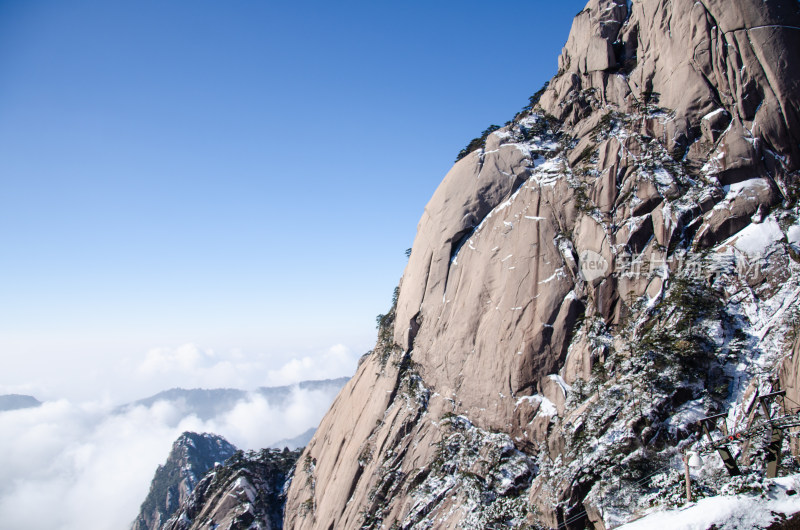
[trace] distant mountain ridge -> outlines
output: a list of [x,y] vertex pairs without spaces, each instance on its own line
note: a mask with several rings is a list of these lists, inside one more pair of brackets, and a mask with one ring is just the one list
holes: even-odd
[[7,394],[5,395],[0,395],[0,412],[7,411],[38,407],[43,403],[34,397],[29,395],[13,394]]
[[312,438],[316,430],[316,426],[294,437],[277,441],[270,444],[270,447],[281,449],[285,447],[289,448],[291,450],[300,449],[306,446]]
[[239,402],[253,396],[263,396],[271,406],[280,406],[286,403],[295,390],[329,392],[334,395],[345,385],[349,378],[342,377],[334,379],[303,381],[295,384],[272,387],[260,387],[252,391],[230,388],[204,389],[197,388],[193,389],[174,388],[160,392],[152,396],[117,407],[116,412],[121,413],[137,406],[149,407],[159,401],[180,402],[186,407],[186,413],[194,414],[204,421],[212,418],[231,409]]

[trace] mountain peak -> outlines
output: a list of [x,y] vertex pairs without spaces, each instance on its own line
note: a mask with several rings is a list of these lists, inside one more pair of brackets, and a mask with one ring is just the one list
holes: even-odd
[[291,451],[287,448],[245,452],[237,451],[225,465],[215,468],[205,475],[179,509],[160,527],[166,530],[189,530],[211,528],[222,528],[233,529],[240,528],[269,529],[282,527],[285,487],[300,454],[299,450]]
[[138,516],[132,526],[132,530],[157,530],[187,499],[205,473],[217,464],[221,464],[236,453],[237,449],[221,436],[205,433],[183,432],[173,444],[166,462],[156,470],[148,495],[142,505]]
[[[729,147],[721,164],[735,173],[757,169],[762,156],[774,172],[790,173],[800,168],[800,113],[798,103],[800,88],[800,68],[796,60],[796,50],[800,48],[800,3],[753,0],[677,0],[666,3],[653,1],[593,0],[575,18],[567,43],[559,59],[559,72],[540,101],[544,109],[569,125],[575,125],[601,107],[610,104],[624,112],[634,112],[644,104],[658,105],[673,114],[662,131],[654,131],[675,156],[697,162],[706,154],[695,145],[699,139],[715,143],[718,139],[703,128],[713,124],[703,118],[722,109],[727,123],[717,123],[722,134],[730,127],[723,144]],[[752,164],[743,166],[742,153],[752,154]]]

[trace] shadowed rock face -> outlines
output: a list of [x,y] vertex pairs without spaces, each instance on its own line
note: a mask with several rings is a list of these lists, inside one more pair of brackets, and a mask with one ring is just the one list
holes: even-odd
[[282,528],[282,522],[285,492],[284,487],[296,463],[300,451],[272,449],[264,449],[258,452],[237,452],[223,465],[215,467],[204,476],[177,512],[160,527],[164,530],[192,530],[207,529],[230,530],[250,529],[255,530],[277,530]]
[[[704,297],[685,290],[680,262],[707,251],[735,255],[736,237],[773,216],[794,213],[800,163],[800,28],[799,2],[748,0],[638,0],[592,0],[576,18],[556,75],[534,109],[488,137],[485,146],[455,163],[426,207],[399,291],[391,332],[397,347],[377,347],[341,392],[304,453],[307,466],[297,469],[288,495],[285,525],[289,528],[350,528],[374,524],[446,528],[519,523],[519,513],[531,523],[583,527],[589,518],[600,528],[605,520],[590,501],[613,454],[590,473],[582,470],[543,472],[548,463],[584,460],[576,449],[584,420],[603,403],[602,388],[584,396],[569,386],[597,380],[596,369],[614,372],[603,382],[636,379],[631,357],[645,347],[649,359],[659,347],[646,337],[653,330],[684,332],[659,314],[659,308]],[[675,370],[671,382],[649,395],[659,423],[694,398],[718,410],[739,399],[735,384],[726,395],[710,394],[728,378],[716,353],[701,361],[698,354]],[[728,288],[740,283],[753,292],[753,312],[728,316],[742,329],[758,328],[761,308],[788,296],[784,288],[798,278],[786,244],[773,252],[769,272],[752,279],[736,272],[718,286],[718,295],[727,304]],[[671,443],[639,411],[628,416],[624,402],[587,434],[598,439],[615,424],[629,454],[649,444],[661,452]],[[486,445],[476,456],[447,449],[478,438]],[[725,312],[709,306],[705,314],[677,305],[695,321]],[[630,274],[630,261],[661,264],[644,274]],[[492,477],[497,468],[513,479],[513,489]],[[459,454],[461,467],[448,468],[448,457]],[[674,437],[686,436],[685,430],[664,428]],[[701,378],[689,386],[680,386],[694,374]],[[464,484],[481,483],[477,494]],[[700,343],[693,334],[685,344]],[[736,380],[752,377],[746,370]]]
[[132,526],[132,530],[149,530],[158,529],[187,499],[204,474],[216,464],[222,464],[238,450],[222,437],[206,433],[200,434],[185,431],[174,443],[166,462],[163,466],[159,466],[151,483],[149,494],[142,505],[140,513]]

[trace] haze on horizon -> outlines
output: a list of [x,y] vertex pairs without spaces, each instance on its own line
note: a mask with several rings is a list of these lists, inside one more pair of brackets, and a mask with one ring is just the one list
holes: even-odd
[[385,3],[156,2],[38,1],[0,3],[0,232],[4,258],[0,263],[0,392],[31,393],[42,399],[129,401],[173,386],[248,387],[351,374],[357,358],[374,344],[374,315],[387,310],[423,208],[460,149],[489,124],[507,121],[555,71],[557,55],[581,2],[501,2],[488,8],[479,2]]

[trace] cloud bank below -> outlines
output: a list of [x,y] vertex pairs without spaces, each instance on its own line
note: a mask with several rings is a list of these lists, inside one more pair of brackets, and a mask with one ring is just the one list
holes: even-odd
[[[157,466],[165,461],[174,440],[184,431],[209,432],[221,435],[241,449],[260,449],[282,439],[291,438],[317,426],[335,397],[335,390],[312,390],[295,387],[281,404],[269,403],[263,395],[251,392],[228,409],[205,420],[190,412],[187,403],[180,401],[163,401],[121,409],[111,400],[76,402],[65,399],[45,402],[38,408],[0,412],[0,496],[0,518],[9,528],[46,529],[127,528],[136,516]],[[289,384],[303,380],[353,374],[357,357],[344,346],[334,346],[319,356],[294,358],[273,370],[231,352],[222,356],[190,344],[171,349],[158,348],[148,351],[132,373],[132,379],[143,378],[158,382],[161,390],[173,386],[196,387],[241,386],[234,383],[246,382],[251,389],[258,384]]]

